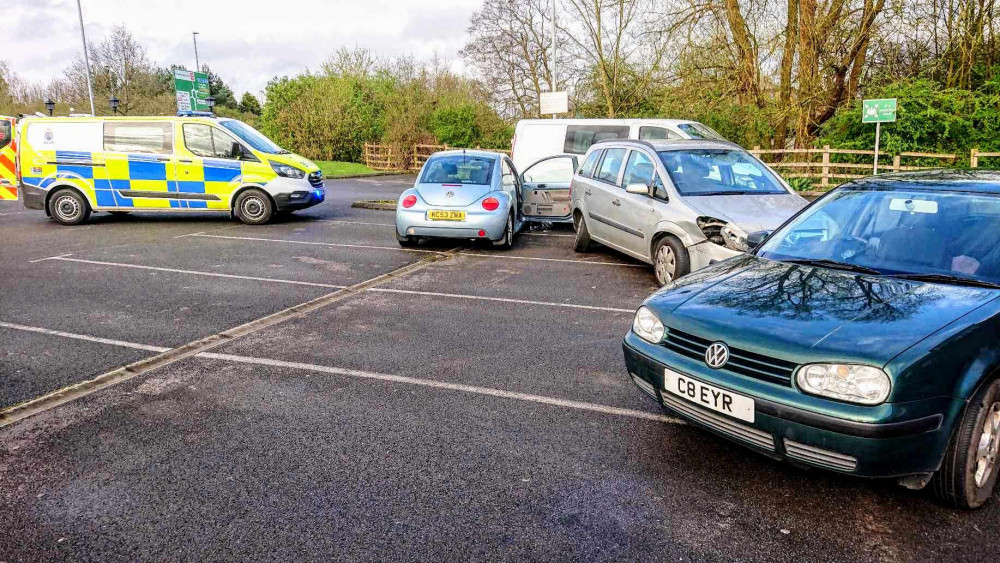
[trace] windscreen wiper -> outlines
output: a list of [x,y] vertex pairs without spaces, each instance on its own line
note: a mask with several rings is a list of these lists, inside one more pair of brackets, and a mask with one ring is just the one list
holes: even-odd
[[934,273],[910,273],[908,274],[892,274],[892,277],[907,280],[920,281],[986,288],[996,289],[1000,289],[1000,283],[948,274]]
[[821,267],[832,269],[842,270],[871,275],[882,275],[881,271],[876,269],[864,266],[840,262],[824,259],[783,259],[782,262]]

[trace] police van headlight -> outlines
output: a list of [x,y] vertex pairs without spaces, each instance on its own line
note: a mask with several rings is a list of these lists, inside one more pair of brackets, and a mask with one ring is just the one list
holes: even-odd
[[271,161],[270,164],[275,173],[280,176],[295,179],[301,179],[305,177],[305,171],[292,166]]

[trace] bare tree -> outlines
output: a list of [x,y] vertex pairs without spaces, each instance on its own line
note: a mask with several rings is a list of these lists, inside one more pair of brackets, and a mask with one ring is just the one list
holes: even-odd
[[481,80],[492,95],[501,114],[510,117],[538,117],[540,93],[557,89],[552,77],[551,56],[548,41],[552,32],[547,0],[486,0],[481,9],[473,14],[468,31],[471,38],[461,53],[476,70]]
[[564,0],[569,22],[560,25],[569,41],[568,47],[573,59],[585,64],[597,103],[607,118],[628,115],[636,110],[639,101],[647,99],[653,86],[665,79],[663,62],[668,50],[668,34],[663,32],[658,3],[651,0]]

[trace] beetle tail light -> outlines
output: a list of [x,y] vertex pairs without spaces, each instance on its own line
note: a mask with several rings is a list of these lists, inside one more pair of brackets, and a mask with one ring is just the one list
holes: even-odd
[[490,211],[494,211],[499,208],[500,204],[499,200],[490,196],[482,201],[482,206],[485,210]]
[[405,208],[411,208],[416,204],[417,200],[416,196],[412,195],[407,195],[402,201],[402,206]]

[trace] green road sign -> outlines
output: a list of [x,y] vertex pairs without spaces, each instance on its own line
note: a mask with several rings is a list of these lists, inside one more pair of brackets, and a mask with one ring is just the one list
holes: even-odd
[[871,123],[892,122],[896,121],[897,99],[875,99],[871,100],[863,100],[863,106],[862,123]]
[[209,82],[207,73],[189,71],[177,68],[174,72],[174,81],[177,100],[178,112],[203,111],[211,111],[207,101],[210,96]]

